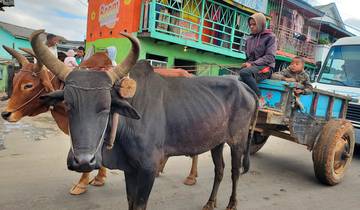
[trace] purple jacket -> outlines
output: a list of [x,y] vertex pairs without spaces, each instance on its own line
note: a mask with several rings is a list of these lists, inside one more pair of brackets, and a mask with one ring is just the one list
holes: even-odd
[[276,39],[275,35],[270,31],[272,30],[264,30],[264,31],[258,34],[251,35],[246,41],[245,50],[247,61],[253,65],[258,66],[268,66],[274,68],[275,66],[275,58],[277,47]]

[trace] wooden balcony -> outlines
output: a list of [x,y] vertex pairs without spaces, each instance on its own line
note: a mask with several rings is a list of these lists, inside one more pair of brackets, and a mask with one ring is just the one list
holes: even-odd
[[[172,0],[148,0],[143,2],[142,9],[141,22],[139,31],[141,36],[147,36],[152,38],[190,47],[204,51],[217,53],[232,57],[245,59],[244,47],[246,38],[249,34],[249,29],[247,23],[249,15],[237,8],[212,0],[184,0],[180,1]],[[278,28],[276,26],[274,31],[278,39],[278,55],[288,57],[301,56],[305,58],[308,62],[313,63],[314,55],[314,46],[316,42],[312,40],[308,40],[304,34],[301,34],[282,26]]]
[[308,62],[312,62],[313,64],[314,58],[314,50],[317,43],[316,41],[307,38],[307,36],[303,34],[294,31],[282,26],[278,26],[280,27],[276,30],[276,34],[278,39],[278,54],[289,57],[297,56],[301,56],[305,58]]

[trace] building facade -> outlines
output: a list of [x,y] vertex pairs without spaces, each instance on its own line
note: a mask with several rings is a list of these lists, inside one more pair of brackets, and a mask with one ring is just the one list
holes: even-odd
[[117,62],[120,62],[127,52],[129,45],[128,41],[120,36],[121,31],[135,33],[141,41],[141,59],[147,59],[154,65],[158,65],[170,68],[177,67],[195,71],[199,74],[216,75],[223,73],[220,68],[228,66],[234,67],[238,66],[245,61],[244,47],[246,39],[249,35],[248,20],[249,16],[256,12],[262,12],[267,15],[269,26],[277,36],[278,40],[277,63],[277,69],[281,69],[289,63],[294,56],[303,56],[307,61],[306,67],[312,69],[316,68],[314,50],[319,41],[320,27],[311,21],[313,18],[322,17],[326,13],[301,0],[259,0],[255,1],[245,0],[133,0],[126,1],[112,0],[103,0],[99,1],[89,0],[87,42],[87,46],[94,46],[96,51],[103,50],[112,45],[117,48]]
[[286,66],[293,56],[301,56],[305,58],[307,62],[307,67],[312,70],[320,65],[316,64],[324,58],[330,45],[338,39],[347,36],[353,36],[353,34],[347,31],[336,7],[335,3],[319,6],[311,6],[311,1],[295,0],[269,0],[268,10],[271,17],[270,26],[276,34],[278,39],[277,66],[280,69]]
[[347,31],[344,23],[340,15],[335,3],[331,3],[326,5],[316,6],[316,8],[324,12],[324,16],[311,19],[312,24],[316,26],[319,30],[318,37],[319,37],[317,46],[315,48],[315,62],[324,62],[324,61],[332,43],[341,38],[355,35],[348,31]]
[[318,29],[313,26],[310,21],[311,18],[320,17],[324,15],[323,12],[315,8],[305,1],[297,0],[269,0],[269,15],[271,16],[270,27],[275,33],[278,39],[278,60],[279,60],[278,64],[280,67],[288,64],[292,57],[297,56],[301,56],[305,58],[310,68],[315,65],[314,56],[314,50],[318,40]]
[[244,61],[245,57],[243,50],[245,38],[249,33],[247,26],[247,19],[255,11],[249,8],[245,11],[223,1],[201,0],[157,0],[145,1],[137,0],[129,1],[107,0],[99,1],[89,0],[87,46],[95,46],[95,50],[103,50],[109,46],[114,46],[118,49],[117,62],[120,62],[129,47],[129,42],[118,34],[122,31],[136,33],[141,42],[141,59],[148,59],[153,64],[168,67],[179,67],[190,70],[196,70],[198,74],[219,75],[219,66],[230,65],[239,65]]

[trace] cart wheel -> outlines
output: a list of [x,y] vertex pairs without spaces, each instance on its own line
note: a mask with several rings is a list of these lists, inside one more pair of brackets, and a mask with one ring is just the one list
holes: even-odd
[[314,168],[315,174],[319,181],[325,184],[330,185],[335,185],[341,182],[347,169],[351,162],[354,150],[355,141],[355,137],[352,124],[345,120],[330,120],[323,128],[321,135],[318,141],[315,146],[312,154],[313,158]]
[[[264,136],[260,133],[255,131],[254,134],[253,141],[251,142],[250,153],[252,155],[253,155],[259,151],[264,145],[266,142],[269,136]],[[250,135],[249,133],[249,137],[250,139]]]

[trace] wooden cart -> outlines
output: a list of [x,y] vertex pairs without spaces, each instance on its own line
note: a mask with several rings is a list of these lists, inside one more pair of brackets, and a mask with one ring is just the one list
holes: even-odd
[[322,183],[329,185],[335,185],[341,182],[348,167],[352,159],[355,142],[355,138],[353,128],[351,123],[345,119],[348,103],[351,99],[350,97],[315,89],[312,94],[295,97],[293,89],[298,88],[296,83],[289,83],[281,81],[269,80],[265,80],[259,84],[262,96],[266,103],[265,107],[259,110],[254,136],[251,148],[251,153],[254,154],[261,149],[270,135],[275,136],[292,141],[299,144],[306,145],[308,150],[312,152],[315,175]]

